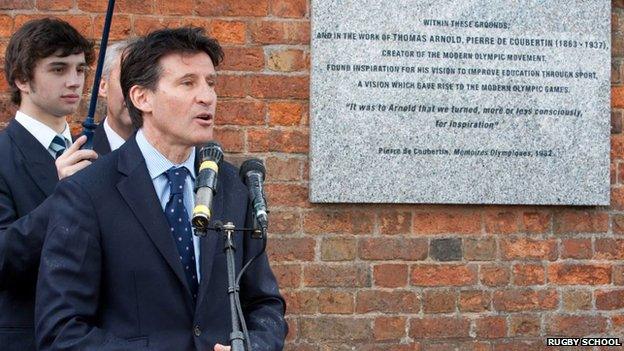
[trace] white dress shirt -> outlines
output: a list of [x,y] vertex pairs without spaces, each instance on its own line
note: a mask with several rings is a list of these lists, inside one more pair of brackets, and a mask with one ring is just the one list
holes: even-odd
[[105,117],[104,124],[104,129],[112,152],[122,146],[125,142],[126,141],[113,130],[109,123],[109,119]]
[[[184,189],[184,204],[190,221],[192,217],[192,210],[194,207],[194,196],[195,162],[195,151],[194,147],[187,160],[179,164],[175,164],[169,160],[150,144],[145,137],[142,128],[136,133],[136,142],[145,160],[146,166],[152,180],[156,194],[161,204],[162,209],[164,210],[170,197],[170,189],[166,171],[173,167],[186,167],[189,175],[186,179]],[[192,233],[193,244],[195,253],[198,282],[201,280],[200,261],[200,238]],[[190,230],[194,231],[192,226]]]
[[[53,129],[32,117],[18,110],[14,119],[21,124],[29,133],[33,135],[50,154],[55,159],[56,153],[50,149],[50,146],[54,137],[58,135]],[[71,146],[72,140],[70,129],[66,121],[65,123],[65,127],[61,135],[64,137],[67,147]]]

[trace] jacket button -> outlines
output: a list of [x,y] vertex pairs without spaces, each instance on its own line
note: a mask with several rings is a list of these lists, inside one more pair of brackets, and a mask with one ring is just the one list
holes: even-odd
[[197,337],[199,337],[201,335],[201,331],[199,326],[197,325],[196,325],[193,330],[194,331],[194,335]]

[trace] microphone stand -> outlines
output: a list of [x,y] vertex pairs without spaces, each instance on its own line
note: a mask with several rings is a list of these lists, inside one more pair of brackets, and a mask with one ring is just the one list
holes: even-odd
[[[248,333],[242,309],[240,303],[239,291],[240,293],[239,281],[242,275],[255,259],[259,257],[265,250],[266,246],[266,232],[261,229],[254,222],[254,228],[250,228],[236,229],[232,222],[228,222],[224,225],[220,221],[216,221],[214,227],[195,227],[195,235],[202,237],[207,236],[207,231],[211,230],[218,233],[224,231],[224,250],[226,254],[226,259],[228,278],[228,292],[230,304],[232,331],[230,334],[230,341],[231,351],[252,351]],[[263,247],[261,251],[246,263],[237,277],[235,271],[235,264],[234,253],[236,250],[234,239],[234,232],[252,232],[251,238],[256,239],[262,239],[263,243]]]
[[239,316],[236,306],[236,296],[239,292],[239,288],[235,283],[236,278],[235,269],[234,251],[236,250],[233,238],[235,227],[232,222],[228,222],[223,226],[224,234],[224,249],[226,254],[228,278],[228,292],[230,303],[232,330],[230,337],[230,341],[231,351],[245,351],[244,343],[245,337],[240,328],[239,318],[244,316]]

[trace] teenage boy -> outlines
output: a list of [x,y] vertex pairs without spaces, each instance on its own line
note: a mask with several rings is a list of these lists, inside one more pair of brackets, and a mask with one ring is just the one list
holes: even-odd
[[14,235],[11,229],[17,227],[25,228],[41,218],[32,213],[53,191],[59,179],[69,176],[89,165],[98,156],[93,150],[79,150],[86,137],[78,138],[73,144],[66,116],[76,112],[82,95],[87,70],[94,57],[93,45],[68,23],[58,19],[44,18],[27,22],[12,35],[5,53],[5,72],[11,95],[11,100],[19,107],[15,117],[0,135],[0,349],[4,351],[23,351],[34,350],[34,306],[36,279],[40,252],[45,232],[41,230],[22,230],[28,235]]

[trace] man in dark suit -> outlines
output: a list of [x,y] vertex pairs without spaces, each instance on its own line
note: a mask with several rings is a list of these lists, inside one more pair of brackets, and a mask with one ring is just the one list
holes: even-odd
[[[194,204],[192,189],[195,175],[195,146],[211,140],[216,106],[215,67],[222,59],[222,49],[216,41],[205,36],[201,28],[188,28],[157,30],[131,45],[121,62],[121,84],[127,106],[137,133],[121,147],[59,185],[51,199],[55,204],[50,215],[50,223],[43,249],[37,288],[36,327],[39,350],[204,350],[227,351],[231,325],[223,237],[213,232],[201,239],[193,235],[189,217]],[[262,254],[241,279],[240,296],[253,350],[258,351],[281,350],[287,330],[284,318],[285,306],[266,255]],[[218,174],[218,190],[213,203],[213,219],[233,222],[239,229],[248,223],[248,191],[239,179],[235,167],[223,161]],[[261,251],[262,242],[239,233],[235,239],[237,249],[235,256],[237,271],[248,260]]]
[[12,102],[19,106],[16,116],[0,134],[0,227],[0,350],[16,351],[35,350],[33,325],[36,276],[45,230],[31,231],[22,229],[43,219],[35,216],[38,207],[52,192],[59,178],[68,176],[87,166],[97,155],[91,150],[79,150],[85,139],[79,139],[72,145],[70,131],[65,116],[76,112],[81,98],[86,71],[94,56],[92,44],[67,23],[56,19],[44,18],[26,23],[13,34],[6,49],[5,60],[5,72],[11,95]]
[[127,108],[126,108],[119,80],[120,76],[120,68],[121,56],[123,52],[133,41],[129,39],[112,44],[108,46],[103,64],[102,77],[99,88],[99,96],[106,99],[106,115],[104,119],[94,131],[94,149],[101,155],[108,153],[120,147],[132,134],[134,130]]

